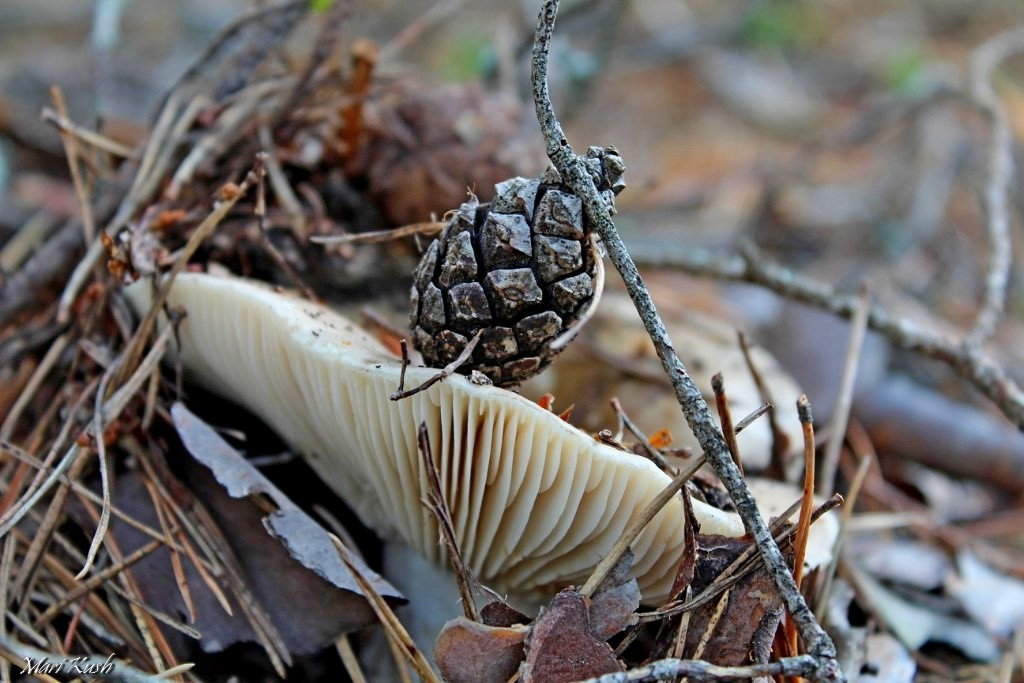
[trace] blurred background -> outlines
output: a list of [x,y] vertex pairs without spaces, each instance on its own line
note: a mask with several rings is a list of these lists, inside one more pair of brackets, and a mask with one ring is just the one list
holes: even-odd
[[[681,350],[703,385],[721,367],[745,368],[733,335],[740,328],[765,349],[789,440],[788,451],[762,421],[760,442],[747,444],[757,469],[801,445],[792,403],[801,390],[809,395],[825,440],[847,362],[849,323],[780,295],[794,273],[851,297],[866,283],[873,301],[897,319],[957,345],[978,314],[992,267],[992,207],[1001,208],[1011,240],[993,251],[1020,264],[1024,182],[1015,173],[993,182],[993,159],[1006,150],[1011,172],[1024,157],[1024,4],[1017,0],[760,0],[579,0],[563,3],[551,57],[553,100],[577,152],[591,145],[616,145],[626,162],[628,188],[619,198],[616,222],[674,330]],[[202,260],[285,285],[304,279],[320,297],[355,310],[368,303],[395,326],[405,326],[409,272],[418,254],[415,244],[324,249],[309,242],[310,235],[375,230],[431,220],[456,207],[470,187],[487,200],[493,183],[515,174],[534,176],[547,164],[529,97],[529,56],[538,1],[353,2],[347,16],[332,14],[340,2],[309,0],[321,17],[263,37],[276,49],[255,59],[273,104],[269,121],[230,127],[226,112],[257,119],[229,79],[205,73],[221,56],[208,50],[241,15],[273,4],[238,0],[5,0],[0,5],[0,289],[0,406],[11,406],[55,331],[49,321],[58,295],[82,250],[79,204],[59,131],[40,114],[64,99],[68,119],[121,145],[112,158],[145,144],[172,87],[210,97],[175,142],[173,157],[141,206],[175,214],[160,238],[172,253],[219,187],[248,167],[256,150],[273,146],[297,195],[271,207],[268,249],[252,231],[251,216],[233,217],[201,253]],[[884,520],[857,537],[867,571],[920,610],[915,618],[936,636],[951,613],[971,627],[935,651],[891,650],[892,667],[911,658],[940,680],[972,659],[991,667],[964,673],[992,681],[1024,615],[1024,437],[955,361],[939,362],[868,333],[851,402],[850,442],[839,463],[838,490],[846,490],[860,455],[878,454],[858,509]],[[594,356],[635,380],[637,359],[660,373],[648,350],[607,331],[635,320],[610,277],[606,320],[594,323],[589,356],[568,358],[523,393],[579,399],[574,423],[593,431],[610,425],[604,393],[579,388],[572,363],[590,373]],[[1004,317],[983,349],[1012,381],[1024,382],[1024,281],[1010,268]],[[647,379],[626,404],[648,434],[670,425],[679,445],[690,445],[671,397],[663,411],[647,404]],[[97,153],[92,194],[100,227],[115,212],[101,200],[124,195],[116,163]],[[365,138],[356,150],[338,122],[352,101],[366,102]],[[275,86],[309,63],[318,67],[293,108]],[[745,282],[743,258],[787,268],[768,284]],[[48,247],[54,254],[43,278],[17,280]],[[892,630],[900,616],[886,615],[859,583],[861,603]],[[991,42],[1014,30],[1017,47],[992,62]],[[241,31],[242,59],[226,64],[241,71],[260,40]],[[752,410],[764,396],[749,386],[733,397]],[[923,579],[903,573],[918,560],[933,572]],[[1007,595],[1006,611],[992,618],[991,602]],[[628,397],[618,374],[606,389]],[[992,135],[1000,124],[1009,135],[1004,149]]]

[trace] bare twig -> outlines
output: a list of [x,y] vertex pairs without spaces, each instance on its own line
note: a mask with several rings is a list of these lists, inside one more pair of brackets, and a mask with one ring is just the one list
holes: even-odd
[[803,572],[803,565],[808,537],[813,503],[815,472],[815,445],[813,419],[810,403],[805,395],[801,395],[797,401],[797,408],[804,438],[804,468],[805,472],[800,512],[798,520],[794,565],[794,580],[798,588],[801,584]]
[[44,107],[41,116],[43,120],[56,126],[61,132],[70,134],[95,148],[123,158],[135,159],[139,154],[133,149],[97,132],[79,125],[67,117],[48,107]]
[[705,458],[700,456],[681,472],[645,506],[638,516],[630,522],[612,548],[595,567],[587,581],[579,591],[586,597],[591,596],[646,525],[654,518],[661,509],[685,484],[705,462]]
[[850,335],[838,391],[838,395],[829,428],[829,438],[825,450],[817,486],[820,491],[827,492],[834,488],[840,452],[845,436],[848,423],[861,351],[865,337],[867,319],[870,305],[870,293],[868,287],[865,283],[858,292],[858,305],[850,326]]
[[767,568],[803,637],[807,651],[815,657],[814,679],[837,680],[842,678],[836,658],[835,646],[816,620],[797,589],[785,561],[736,466],[706,402],[677,355],[664,325],[631,257],[625,247],[591,178],[567,141],[552,107],[547,82],[548,52],[558,7],[558,0],[545,0],[540,13],[533,51],[531,81],[537,116],[546,144],[547,154],[566,182],[582,200],[587,217],[602,239],[611,260],[619,272],[653,342],[688,422],[708,460],[728,491],[747,530],[755,540]]
[[[390,400],[395,401],[403,399],[425,390],[434,384],[452,375],[464,364],[468,361],[479,341],[484,330],[482,328],[474,335],[456,358],[449,364],[418,386],[407,390],[400,389],[390,395]],[[404,386],[404,369],[407,364],[407,356],[403,361],[403,372],[399,382]]]
[[860,492],[873,459],[872,454],[863,453],[846,495],[846,502],[840,516],[839,529],[832,550],[832,558],[826,570],[822,586],[816,605],[816,613],[821,618],[825,615],[835,574],[843,548],[846,530],[853,513]]
[[[749,372],[768,411],[768,417],[772,438],[772,459],[770,472],[779,478],[784,478],[785,459],[789,448],[788,438],[779,425],[777,416],[774,410],[774,399],[768,386],[760,370],[754,362],[748,337],[742,330],[738,330],[737,334],[739,345]],[[737,424],[737,434],[742,430],[741,424]]]
[[425,422],[421,422],[418,432],[418,444],[426,475],[427,493],[423,503],[433,514],[437,521],[441,537],[448,553],[459,591],[465,616],[472,621],[481,621],[471,589],[476,580],[465,564],[457,542],[449,508],[441,490],[441,486],[431,449],[428,431]]
[[264,248],[289,279],[302,293],[305,298],[315,302],[319,300],[316,294],[312,289],[301,277],[271,240],[268,231],[266,223],[266,175],[265,168],[269,155],[265,150],[257,154],[258,167],[255,171],[257,180],[257,194],[254,212],[257,218],[258,228],[261,238],[261,242]]
[[429,222],[411,224],[392,229],[340,235],[317,235],[309,237],[311,242],[319,244],[363,244],[385,242],[412,235],[431,235],[439,233],[445,226],[444,222],[433,221]]
[[400,373],[399,384],[397,390],[399,394],[404,393],[405,389],[405,380],[406,372],[410,362],[407,339],[403,338],[400,341],[401,355],[402,361]]
[[439,679],[402,624],[386,601],[374,588],[352,561],[348,550],[338,538],[331,533],[331,538],[343,562],[355,579],[365,597],[380,621],[389,639],[409,662],[426,683],[441,683]]
[[[849,319],[854,316],[858,305],[858,297],[841,294],[832,285],[811,279],[771,261],[752,248],[747,246],[742,253],[723,257],[701,249],[682,250],[664,249],[635,250],[641,263],[656,267],[672,267],[696,276],[759,285],[789,299],[825,310],[839,317]],[[921,327],[874,304],[869,307],[867,322],[869,328],[885,336],[895,347],[931,358],[951,367],[994,403],[1015,426],[1024,431],[1024,390],[989,356],[945,335]]]
[[[804,476],[800,512],[796,532],[793,576],[797,589],[801,588],[803,576],[803,568],[809,534],[813,504],[815,473],[815,442],[812,411],[810,403],[804,394],[797,399],[797,409],[804,441]],[[795,624],[791,619],[786,621],[786,634],[789,645],[789,651],[794,654],[798,652],[799,646]]]
[[991,83],[993,73],[999,64],[1011,56],[1024,50],[1024,26],[1000,34],[982,44],[972,55],[970,63],[970,95],[972,100],[991,120],[991,131],[988,156],[987,180],[984,194],[985,226],[989,244],[989,261],[986,272],[983,302],[972,327],[965,337],[965,345],[972,348],[981,346],[992,334],[1003,315],[1012,260],[1008,203],[1008,196],[1014,173],[1013,164],[1013,138],[1008,116]]
[[648,458],[654,462],[661,469],[665,471],[669,466],[662,453],[652,445],[647,437],[629,417],[622,406],[618,398],[614,397],[610,400],[611,407],[621,422],[621,426],[625,427],[634,437],[643,449]]
[[773,415],[773,405],[767,402],[762,404],[749,414],[735,424],[735,433],[738,434],[740,433],[763,415],[768,414],[769,416]]
[[639,683],[652,681],[677,680],[681,677],[694,681],[749,680],[775,676],[795,676],[808,675],[816,671],[817,660],[808,654],[784,659],[768,663],[733,667],[719,666],[705,661],[673,659],[658,660],[642,667],[623,672],[613,673],[586,680],[580,683]]
[[736,432],[729,407],[724,385],[724,378],[720,372],[712,376],[711,383],[723,436],[733,460],[742,477],[744,470],[736,436]]
[[[82,169],[79,164],[79,150],[77,138],[62,129],[60,135],[64,148],[75,192],[81,212],[83,235],[85,242],[89,243],[95,235],[95,224],[91,202],[85,180],[82,176]],[[62,90],[54,84],[51,88],[51,97],[58,113],[62,118],[67,118],[67,110]]]

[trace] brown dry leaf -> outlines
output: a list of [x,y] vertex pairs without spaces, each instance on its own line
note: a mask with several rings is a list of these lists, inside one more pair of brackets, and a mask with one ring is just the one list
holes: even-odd
[[[340,633],[357,629],[376,620],[362,598],[338,589],[291,558],[280,542],[267,534],[262,525],[263,512],[253,502],[230,498],[204,467],[193,465],[188,470],[188,489],[200,500],[229,544],[228,550],[235,558],[251,596],[267,614],[288,650],[297,655],[311,654],[329,645]],[[189,558],[183,556],[182,569],[196,618],[188,624],[201,634],[199,645],[204,652],[219,652],[238,643],[257,641],[257,637],[239,605],[237,596],[225,589],[233,614],[228,614]],[[177,585],[170,554],[166,548],[159,548],[132,567],[132,575],[147,604],[174,617],[187,618],[189,610]],[[113,496],[113,504],[150,528],[159,528],[158,517],[144,482],[137,473],[129,472],[119,477]],[[125,554],[130,554],[150,542],[151,538],[116,517],[111,523],[111,532]],[[188,653],[185,639],[176,631],[164,629],[165,636],[178,653]],[[184,484],[176,480],[164,482],[172,490],[185,490]]]
[[[761,563],[730,590],[727,604],[704,648],[706,658],[718,665],[732,666],[769,661],[774,636],[783,612],[782,602],[774,583]],[[717,578],[724,568],[749,546],[749,542],[715,535],[702,535],[699,540],[697,565],[692,585],[696,595]],[[716,599],[692,612],[687,634],[686,655],[691,656],[702,639],[717,608]]]
[[606,640],[633,623],[634,619],[633,615],[639,607],[641,595],[636,580],[629,575],[633,560],[632,550],[627,549],[595,591],[590,601],[589,612],[591,631],[600,639]]
[[[203,491],[205,501],[220,522],[234,518],[232,538],[242,542],[240,557],[249,574],[257,596],[269,602],[268,609],[273,613],[272,604],[289,612],[304,604],[308,610],[302,618],[288,620],[302,622],[338,599],[342,630],[351,630],[375,622],[374,617],[354,579],[342,563],[326,530],[293,503],[204,422],[180,403],[175,403],[171,411],[178,434],[189,453],[210,470],[219,485]],[[304,599],[289,588],[289,583],[272,568],[284,571],[296,561],[324,582],[319,590],[309,592]],[[360,570],[383,597],[395,600],[405,600],[399,592],[352,554]],[[244,512],[240,506],[225,505],[234,501],[218,501],[217,494],[221,487],[233,498],[257,497],[265,504],[268,500],[276,509],[268,515],[254,503],[250,503]],[[243,549],[268,537],[267,533],[278,541],[269,545],[279,551],[257,559]],[[252,566],[246,566],[246,558],[252,559]]]
[[556,595],[531,629],[526,645],[527,657],[522,676],[523,683],[557,683],[581,680],[624,669],[607,643],[596,637],[592,632],[585,598],[574,589],[565,589]]
[[687,544],[677,570],[671,594],[674,599],[680,596],[685,589],[691,585],[696,571],[697,552],[700,541],[700,525],[694,514],[690,491],[688,487],[684,487],[681,492],[683,497],[686,529],[687,533]]
[[956,648],[971,659],[984,662],[998,661],[1000,654],[998,644],[985,630],[976,624],[932,608],[926,601],[916,604],[885,587],[854,562],[845,562],[846,569],[857,591],[858,601],[872,611],[906,647],[913,651],[920,649],[926,642],[932,641],[944,643]]
[[490,626],[469,620],[464,617],[459,617],[448,622],[439,634],[435,644],[434,657],[444,679],[452,683],[472,683],[476,681],[506,681],[518,670],[525,656],[524,643],[528,630],[525,626],[507,627]]
[[423,221],[457,207],[465,200],[467,188],[477,192],[485,202],[493,194],[493,185],[517,174],[523,165],[523,144],[514,142],[518,125],[520,106],[509,98],[485,92],[475,84],[430,88],[412,84],[400,87],[368,106],[367,115],[371,128],[378,132],[365,147],[365,165],[371,194],[392,223],[402,225]]
[[524,614],[513,608],[506,602],[499,600],[494,600],[483,607],[480,611],[480,617],[483,624],[490,626],[510,627],[516,624],[527,625],[533,620]]

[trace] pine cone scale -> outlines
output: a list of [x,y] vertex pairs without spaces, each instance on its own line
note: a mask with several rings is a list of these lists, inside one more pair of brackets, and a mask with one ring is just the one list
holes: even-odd
[[[453,361],[477,331],[482,334],[471,359],[458,370],[465,373],[478,369],[498,384],[515,384],[533,375],[555,356],[549,342],[578,321],[594,296],[594,264],[581,199],[570,192],[551,168],[535,179],[516,177],[497,184],[494,202],[480,206],[474,197],[452,213],[447,226],[425,253],[415,273],[411,302],[413,343],[430,366],[441,367]],[[614,192],[622,187],[622,161],[613,148],[592,148],[584,160],[603,194],[613,207]]]

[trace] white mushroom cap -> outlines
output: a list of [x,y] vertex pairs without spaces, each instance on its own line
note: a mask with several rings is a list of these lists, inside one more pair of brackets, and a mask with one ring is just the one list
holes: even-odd
[[[435,561],[443,561],[436,521],[420,502],[427,490],[416,440],[418,424],[426,423],[443,491],[466,563],[491,587],[525,596],[550,593],[569,583],[581,582],[648,502],[670,482],[649,460],[602,444],[531,401],[507,390],[474,384],[461,375],[451,377],[397,403],[388,399],[399,383],[401,363],[376,340],[330,309],[243,279],[181,273],[173,286],[168,303],[188,312],[180,330],[181,358],[192,380],[246,407],[270,425],[292,447],[303,454],[321,477],[380,535],[404,540]],[[681,498],[671,500],[633,543],[634,572],[646,601],[660,601],[669,592],[685,541]],[[695,511],[703,532],[737,536],[744,532],[737,516],[695,501]],[[150,286],[142,281],[125,290],[139,313],[150,308]],[[438,372],[434,369],[409,367],[405,386],[416,386]]]

